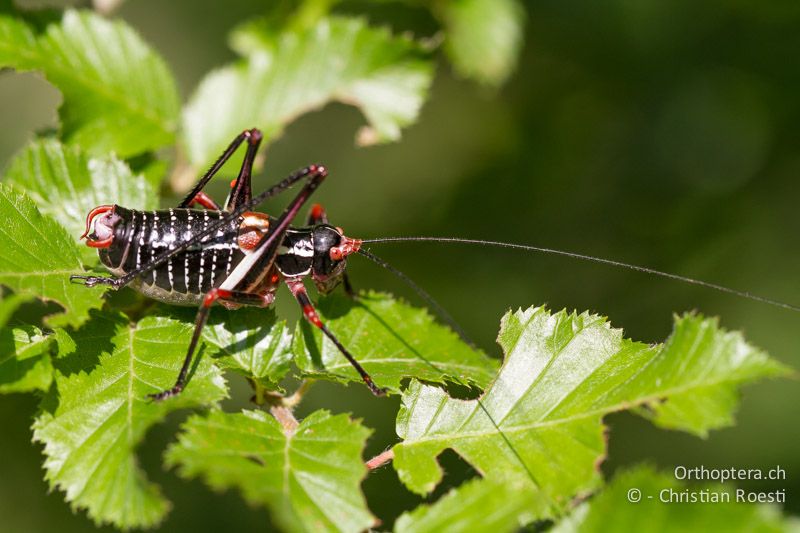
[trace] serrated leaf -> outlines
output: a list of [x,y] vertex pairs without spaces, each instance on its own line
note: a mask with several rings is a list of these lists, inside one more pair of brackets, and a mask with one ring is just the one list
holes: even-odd
[[101,292],[88,290],[84,287],[70,282],[69,275],[83,272],[79,250],[73,238],[54,220],[40,213],[33,202],[25,195],[16,192],[5,184],[0,183],[0,217],[4,221],[0,231],[0,282],[12,288],[17,293],[34,295],[43,299],[57,302],[65,308],[66,313],[50,319],[51,323],[78,324],[86,319],[89,309],[100,307],[102,303]]
[[[743,382],[786,373],[786,369],[760,351],[747,345],[738,334],[722,331],[714,320],[691,315],[677,319],[672,336],[664,347],[650,346],[624,339],[620,330],[612,329],[602,317],[586,314],[549,313],[540,307],[505,315],[498,340],[507,356],[499,375],[480,400],[465,401],[449,398],[441,389],[413,382],[404,395],[396,432],[405,440],[395,447],[394,465],[407,488],[422,494],[432,491],[443,475],[435,459],[446,447],[454,450],[490,480],[525,480],[531,497],[529,510],[541,519],[561,510],[575,495],[595,488],[600,480],[596,467],[605,455],[602,419],[606,413],[646,405],[658,414],[662,402],[704,399],[710,387],[728,389]],[[723,422],[718,411],[693,412],[685,425],[678,424],[676,418],[669,419],[676,427],[713,428]],[[546,495],[549,505],[541,505],[540,493]]]
[[53,339],[42,334],[41,330],[33,326],[25,325],[10,327],[5,326],[19,306],[32,298],[28,295],[12,294],[4,293],[0,288],[0,393],[27,392],[35,390],[46,390],[52,379],[52,367],[49,362]]
[[282,379],[289,370],[291,358],[291,333],[283,320],[278,321],[274,309],[243,308],[233,311],[216,308],[203,331],[203,340],[214,348],[217,353],[211,353],[217,365],[227,369],[232,369],[261,382],[274,385]]
[[[484,388],[493,377],[499,364],[479,350],[466,344],[451,329],[437,324],[426,309],[416,308],[381,293],[370,292],[360,294],[356,300],[337,294],[320,298],[317,307],[318,313],[327,326],[351,352],[379,386],[398,392],[402,378],[413,377],[430,382],[442,383],[446,381],[464,384],[471,383]],[[343,381],[361,381],[360,377],[334,344],[306,321],[300,321],[294,341],[295,363],[304,372],[311,374],[319,373]]]
[[22,22],[6,16],[0,17],[0,35],[7,39],[0,47],[0,67],[8,66],[21,70],[39,70],[63,93],[63,103],[60,112],[63,137],[97,155],[115,151],[120,157],[127,157],[172,143],[177,123],[179,101],[174,79],[163,61],[128,25],[121,21],[111,22],[92,12],[67,10],[59,23],[50,24],[41,35],[34,36],[31,29]]
[[[778,375],[786,373],[790,370],[773,361],[764,353],[749,346],[739,332],[726,332],[720,329],[716,319],[701,321],[689,315],[676,319],[674,331],[655,360],[636,377],[654,390],[668,388],[670,392],[666,401],[648,401],[645,408],[636,411],[662,427],[687,431],[705,437],[709,430],[729,426],[734,423],[734,414],[738,405],[737,385],[763,375]],[[673,364],[678,359],[685,361],[687,365],[695,364],[699,367],[691,373]]]
[[[599,494],[577,508],[571,514],[549,531],[553,533],[571,533],[653,531],[682,533],[687,531],[770,532],[797,531],[798,524],[782,518],[778,507],[764,504],[738,503],[733,489],[721,484],[703,484],[690,487],[676,480],[674,476],[658,473],[650,467],[638,467],[632,470],[621,473]],[[661,502],[662,491],[666,491],[667,499],[670,492],[681,494],[687,490],[699,497],[696,504]],[[629,499],[630,489],[638,489],[641,493],[641,501],[632,504]],[[719,497],[717,501],[700,501],[703,491],[707,497]]]
[[283,426],[266,412],[250,411],[234,414],[213,411],[205,417],[194,416],[185,423],[178,441],[167,450],[166,461],[169,466],[178,466],[180,475],[187,478],[201,476],[215,490],[238,487],[250,503],[268,506],[274,518],[286,531],[361,531],[375,525],[376,521],[369,512],[359,486],[367,471],[361,455],[370,431],[343,414],[332,416],[326,411],[315,411],[295,428]]
[[513,480],[500,481],[488,479],[475,479],[453,489],[433,504],[422,504],[413,511],[400,516],[395,524],[394,531],[401,533],[437,533],[443,531],[450,533],[470,533],[476,531],[484,531],[498,533],[519,529],[520,517],[525,515],[528,508],[528,499],[524,488]]
[[429,52],[409,38],[392,36],[388,30],[372,28],[360,19],[335,17],[320,20],[312,29],[300,32],[288,31],[282,34],[274,50],[266,50],[264,54],[252,54],[238,64],[226,67],[211,73],[203,80],[184,111],[183,124],[189,160],[195,168],[204,167],[215,160],[233,138],[245,128],[255,126],[262,129],[268,141],[276,137],[287,124],[302,114],[336,100],[359,107],[367,119],[370,128],[361,133],[363,142],[381,142],[399,139],[401,129],[415,120],[432,78],[432,65]]
[[0,393],[11,393],[28,392],[36,390],[46,391],[52,380],[53,369],[50,360],[53,347],[53,336],[44,335],[38,328],[31,326],[24,327],[0,328]]
[[[5,175],[5,181],[26,192],[36,203],[41,212],[54,218],[64,226],[77,243],[84,230],[86,215],[97,205],[118,203],[132,209],[155,209],[159,203],[156,192],[142,175],[133,175],[127,164],[112,156],[91,158],[76,146],[66,146],[53,139],[43,139],[32,142],[13,159]],[[81,246],[84,259],[89,262],[97,262],[97,250]]]
[[452,0],[439,4],[436,12],[442,20],[446,31],[445,50],[458,73],[489,85],[498,86],[505,82],[514,69],[522,46],[525,13],[521,4],[516,0]]
[[162,402],[151,402],[146,395],[169,388],[174,384],[191,334],[191,326],[163,317],[147,317],[132,326],[122,315],[93,313],[92,320],[71,335],[74,351],[61,353],[56,363],[56,387],[34,423],[34,440],[44,444],[46,478],[52,487],[64,491],[73,508],[85,509],[96,524],[111,523],[120,528],[146,527],[156,525],[170,507],[157,486],[149,481],[137,465],[135,450],[147,431],[169,413],[182,408],[214,404],[226,395],[224,379],[208,359],[201,358],[191,373],[189,382],[183,394]]

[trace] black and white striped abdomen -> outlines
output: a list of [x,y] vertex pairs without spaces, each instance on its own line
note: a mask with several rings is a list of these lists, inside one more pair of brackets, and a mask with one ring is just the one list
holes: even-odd
[[[239,222],[235,220],[223,228],[156,267],[132,286],[149,297],[174,304],[198,304],[209,290],[220,285],[244,256],[237,244]],[[158,255],[177,246],[193,237],[226,214],[216,211],[177,208],[157,211],[142,211],[128,210],[117,206],[114,212],[123,218],[115,228],[114,239],[111,246],[100,253],[101,261],[113,272],[118,275],[126,274],[153,262]]]

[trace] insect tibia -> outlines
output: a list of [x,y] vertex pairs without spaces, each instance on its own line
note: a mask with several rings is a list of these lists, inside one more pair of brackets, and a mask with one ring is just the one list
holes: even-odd
[[80,284],[90,288],[99,285],[108,285],[117,290],[121,285],[119,278],[96,276],[90,276],[70,275],[70,282]]

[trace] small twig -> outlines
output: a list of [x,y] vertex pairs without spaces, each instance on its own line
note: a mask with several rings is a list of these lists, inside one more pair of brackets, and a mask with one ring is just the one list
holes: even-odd
[[289,408],[293,408],[297,406],[301,401],[303,397],[313,384],[315,380],[308,379],[304,379],[294,393],[282,399],[282,406]]
[[248,380],[254,390],[254,394],[251,398],[252,402],[259,406],[267,404],[274,406],[278,406],[293,409],[301,402],[304,395],[315,381],[310,379],[303,380],[295,392],[288,396],[284,396],[279,393],[265,389],[258,381],[248,378]]
[[393,460],[394,456],[394,452],[392,448],[389,449],[374,457],[365,463],[368,469],[372,471],[384,465]]
[[280,406],[272,406],[270,409],[271,414],[278,420],[283,428],[284,432],[287,436],[291,436],[296,430],[299,425],[297,420],[290,409]]

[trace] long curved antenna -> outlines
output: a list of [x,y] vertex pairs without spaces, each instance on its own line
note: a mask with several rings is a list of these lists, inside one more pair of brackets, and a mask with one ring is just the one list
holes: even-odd
[[357,253],[369,259],[390,272],[400,279],[405,283],[436,312],[440,317],[444,321],[456,332],[463,341],[475,348],[475,343],[471,340],[463,329],[447,311],[426,291],[405,274],[382,259],[362,248]]
[[[468,344],[474,347],[474,343],[469,339],[464,331],[446,310],[429,294],[406,275],[382,259],[362,248],[357,253],[371,260],[395,275],[407,284],[439,314],[442,319],[449,324],[454,331]],[[541,487],[540,483],[520,454],[484,404],[480,397],[476,397],[477,404],[526,472],[529,478],[535,486]],[[469,384],[465,382],[458,376],[442,372],[443,375],[447,375],[447,379],[469,389]],[[544,491],[542,492],[549,501],[553,503],[551,496]]]
[[413,237],[393,237],[369,239],[362,240],[363,244],[374,244],[396,242],[428,242],[466,244],[473,244],[536,252],[567,257],[580,260],[603,264],[654,275],[685,283],[699,286],[758,302],[800,313],[800,306],[795,305],[757,295],[752,293],[731,288],[697,279],[661,271],[646,267],[588,255],[555,249],[497,241],[452,237],[411,236]]

